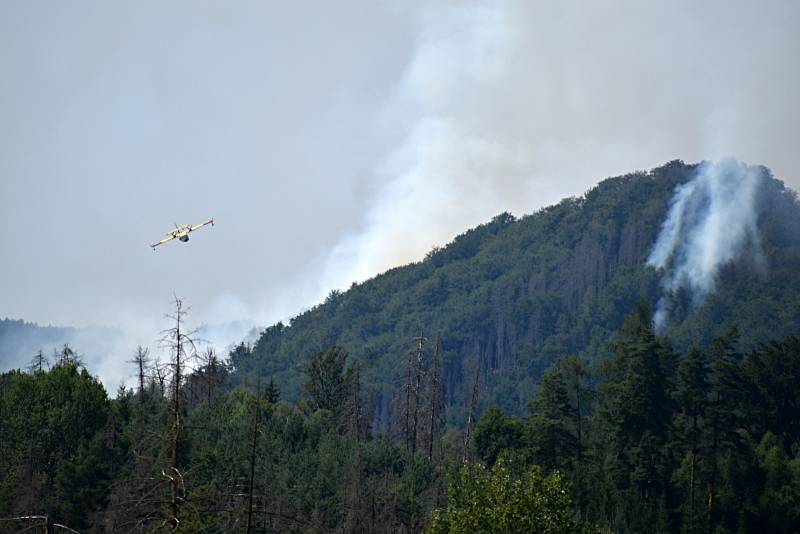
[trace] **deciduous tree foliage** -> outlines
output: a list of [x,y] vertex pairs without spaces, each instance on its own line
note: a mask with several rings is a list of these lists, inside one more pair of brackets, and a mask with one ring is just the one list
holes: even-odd
[[514,533],[570,534],[596,531],[592,527],[578,525],[573,518],[573,509],[567,485],[557,471],[545,476],[541,467],[535,466],[527,470],[519,477],[514,474],[508,460],[502,457],[489,469],[480,464],[468,464],[463,466],[449,488],[447,509],[434,509],[428,529],[429,534]]

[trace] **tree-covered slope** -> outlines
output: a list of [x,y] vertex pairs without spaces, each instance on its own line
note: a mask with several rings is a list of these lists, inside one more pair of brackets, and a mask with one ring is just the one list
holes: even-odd
[[[66,344],[79,351],[81,361],[94,368],[98,367],[110,358],[120,357],[120,347],[124,338],[123,333],[119,328],[92,325],[83,327],[45,326],[17,319],[0,319],[0,371],[12,369],[25,369],[29,367],[37,354],[41,352],[45,360],[51,363],[58,359],[57,355]],[[126,346],[125,353],[129,351]]]
[[0,320],[0,369],[22,368],[27,367],[36,353],[41,349],[49,359],[53,350],[73,341],[75,329],[66,327],[42,326],[24,321],[7,318]]
[[[283,324],[267,328],[252,348],[241,347],[231,355],[238,380],[258,374],[277,377],[289,399],[297,395],[301,372],[310,355],[335,342],[344,346],[363,364],[366,383],[374,387],[376,414],[381,422],[389,421],[393,397],[400,389],[406,358],[420,332],[432,340],[441,334],[449,420],[461,425],[472,384],[478,377],[481,404],[496,403],[518,413],[530,397],[542,372],[557,359],[576,353],[592,363],[605,356],[607,342],[640,297],[653,305],[661,295],[660,274],[645,263],[662,225],[676,186],[690,180],[699,166],[673,161],[657,169],[605,180],[582,197],[569,199],[519,219],[505,213],[455,238],[450,244],[432,251],[422,261],[390,270],[344,292],[332,292],[323,303]],[[763,253],[758,261],[729,262],[720,270],[716,291],[699,306],[692,306],[691,294],[676,293],[677,306],[667,334],[681,349],[693,344],[703,345],[735,324],[744,332],[743,347],[798,332],[800,317],[800,212],[796,196],[764,168],[757,168],[765,175],[758,200],[758,226]]]

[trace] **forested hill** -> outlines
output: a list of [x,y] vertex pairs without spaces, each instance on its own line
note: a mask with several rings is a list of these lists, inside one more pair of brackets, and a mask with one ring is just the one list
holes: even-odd
[[[5,318],[0,320],[0,370],[15,368],[26,368],[37,352],[42,351],[48,359],[54,350],[60,350],[64,344],[74,344],[84,340],[78,339],[80,334],[79,330],[71,327],[51,326],[42,326],[21,320]],[[85,343],[80,345],[85,347]]]
[[16,368],[28,369],[37,358],[36,356],[40,351],[45,361],[54,362],[58,359],[58,353],[63,351],[65,345],[73,348],[79,352],[80,361],[95,370],[111,359],[119,354],[118,348],[123,337],[122,331],[117,328],[98,326],[71,327],[59,326],[44,326],[22,320],[5,318],[0,320],[0,372]]
[[[607,179],[579,198],[571,198],[519,219],[505,213],[456,237],[450,244],[432,251],[421,261],[390,270],[343,292],[334,291],[321,304],[283,324],[268,327],[250,350],[242,346],[231,355],[239,379],[257,374],[278,379],[289,399],[297,396],[303,367],[312,354],[336,342],[364,365],[365,381],[376,390],[377,417],[386,422],[392,399],[401,386],[406,358],[420,332],[432,340],[441,334],[447,399],[451,422],[459,424],[474,377],[478,375],[480,404],[496,403],[514,412],[521,412],[544,369],[563,356],[577,354],[592,363],[605,354],[607,341],[640,297],[654,306],[661,291],[658,272],[645,264],[666,215],[675,186],[690,180],[698,166],[675,161],[653,170]],[[765,174],[758,205],[758,224],[764,261],[730,263],[719,272],[717,290],[701,305],[693,308],[690,295],[676,295],[680,303],[667,334],[679,349],[705,344],[734,325],[741,329],[743,347],[797,332],[800,321],[800,208],[794,194],[764,168],[757,168]]]

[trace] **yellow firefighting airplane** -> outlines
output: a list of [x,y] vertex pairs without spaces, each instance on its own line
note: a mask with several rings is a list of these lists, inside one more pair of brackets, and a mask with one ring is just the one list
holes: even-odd
[[194,226],[186,225],[179,225],[175,224],[175,229],[166,234],[166,237],[158,242],[150,245],[153,250],[158,246],[166,243],[176,238],[183,242],[187,242],[189,239],[189,233],[197,230],[208,224],[214,225],[214,220],[213,218]]

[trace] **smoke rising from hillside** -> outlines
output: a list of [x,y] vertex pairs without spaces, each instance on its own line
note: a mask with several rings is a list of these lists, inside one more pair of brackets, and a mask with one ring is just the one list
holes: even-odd
[[[328,292],[421,257],[433,247],[505,210],[521,215],[585,191],[605,177],[652,168],[674,159],[696,161],[729,155],[766,165],[795,189],[800,183],[797,162],[800,79],[800,3],[783,0],[644,3],[625,0],[557,2],[500,1],[314,2],[197,3],[186,0],[132,7],[89,0],[73,5],[30,2],[0,2],[0,67],[6,83],[0,85],[0,200],[0,247],[9,259],[0,268],[1,314],[43,324],[110,327],[127,333],[99,371],[103,377],[126,375],[135,344],[153,345],[173,292],[194,305],[196,324],[251,320],[262,326],[290,317],[319,302]],[[146,246],[176,222],[190,223],[213,216],[220,224],[199,238],[152,253]]]
[[398,127],[404,137],[376,172],[382,184],[374,194],[362,223],[363,230],[343,239],[328,259],[323,279],[323,287],[344,287],[354,280],[361,281],[391,267],[416,260],[435,245],[445,243],[468,226],[491,217],[497,208],[511,202],[514,209],[525,205],[511,200],[525,198],[524,183],[530,164],[523,151],[473,124],[459,110],[471,100],[479,107],[492,98],[491,88],[503,81],[514,36],[508,21],[503,18],[509,14],[496,3],[480,4],[466,3],[462,5],[440,5],[425,10],[420,16],[421,27],[414,54],[404,73],[395,96],[384,111],[383,125]]
[[764,175],[764,169],[744,165],[732,159],[726,159],[717,162],[703,163],[692,180],[677,187],[672,198],[668,214],[646,264],[664,271],[662,282],[664,293],[657,305],[654,317],[656,328],[659,332],[668,325],[671,294],[684,287],[690,292],[693,306],[699,305],[714,290],[716,277],[721,266],[744,255],[760,259],[761,250],[757,226],[757,198]]
[[[788,139],[797,136],[789,115],[799,119],[797,105],[778,106],[771,103],[794,99],[787,87],[798,87],[798,69],[788,64],[782,51],[796,46],[797,40],[785,23],[788,18],[797,20],[798,7],[776,1],[769,10],[747,4],[677,2],[655,6],[624,2],[543,4],[519,1],[489,2],[442,2],[427,6],[417,18],[415,48],[382,118],[382,125],[397,133],[398,141],[376,172],[376,183],[359,228],[342,239],[326,262],[320,297],[333,287],[344,288],[396,265],[421,259],[433,246],[444,244],[457,234],[505,210],[521,215],[584,191],[603,178],[637,170],[647,170],[674,158],[693,161],[731,156],[770,165],[778,175],[792,183],[793,157]],[[745,41],[727,28],[743,26],[755,38]]]

